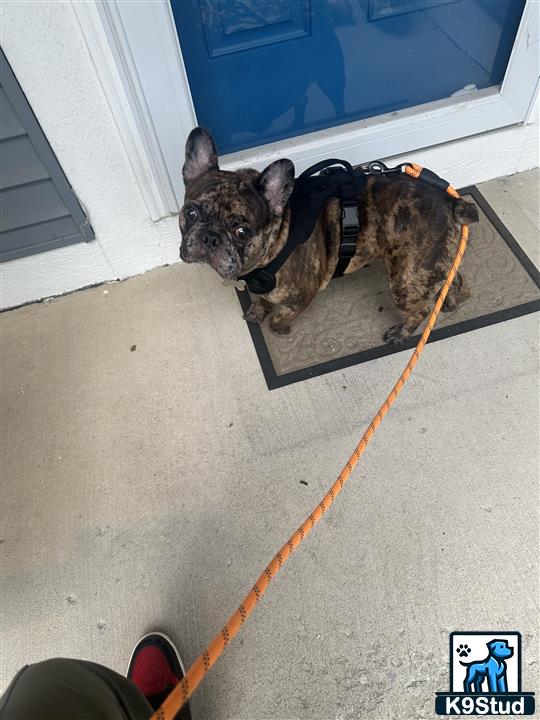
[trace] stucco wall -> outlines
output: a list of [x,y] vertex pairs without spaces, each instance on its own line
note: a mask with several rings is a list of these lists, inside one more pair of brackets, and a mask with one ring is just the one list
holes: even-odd
[[[175,218],[169,217],[156,223],[150,220],[118,131],[98,79],[70,2],[58,0],[51,2],[27,2],[4,0],[1,7],[3,31],[2,42],[7,57],[70,182],[88,213],[97,239],[89,244],[80,244],[5,263],[2,267],[1,307],[8,307],[58,294],[91,284],[138,274],[156,266],[177,261],[179,237]],[[431,168],[459,187],[538,166],[538,100],[529,125],[509,128],[415,152],[398,160],[412,159]]]
[[89,215],[97,240],[87,244],[79,244],[6,263],[2,267],[2,305],[6,307],[64,292],[96,282],[135,275],[155,266],[175,261],[178,256],[178,232],[175,219],[171,217],[155,223],[150,220],[132,171],[120,137],[95,72],[71,4],[56,0],[52,2],[2,2],[2,44],[7,57],[54,151],[76,193]]

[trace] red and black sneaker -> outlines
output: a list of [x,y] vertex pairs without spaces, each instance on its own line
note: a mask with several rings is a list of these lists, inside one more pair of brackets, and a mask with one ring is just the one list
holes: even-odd
[[[158,709],[172,689],[185,676],[185,669],[178,651],[171,639],[166,634],[159,632],[152,632],[142,637],[137,644],[130,659],[127,676],[140,690],[154,710]],[[176,716],[176,720],[191,720],[191,714],[187,703]]]

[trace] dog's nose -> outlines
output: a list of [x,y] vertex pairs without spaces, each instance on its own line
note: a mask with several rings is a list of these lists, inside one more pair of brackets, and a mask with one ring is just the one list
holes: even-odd
[[221,239],[219,235],[208,230],[202,237],[202,241],[203,245],[207,250],[214,249],[221,244]]

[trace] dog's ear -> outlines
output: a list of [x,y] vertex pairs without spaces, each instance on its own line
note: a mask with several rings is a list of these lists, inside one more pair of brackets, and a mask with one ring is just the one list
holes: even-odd
[[272,213],[277,215],[281,215],[290,196],[294,186],[294,179],[295,171],[294,164],[288,159],[280,159],[270,164],[260,175],[256,181],[256,187],[265,199]]
[[218,163],[217,150],[213,139],[208,130],[198,127],[191,131],[186,143],[185,154],[185,162],[182,171],[185,184],[209,171],[218,169]]

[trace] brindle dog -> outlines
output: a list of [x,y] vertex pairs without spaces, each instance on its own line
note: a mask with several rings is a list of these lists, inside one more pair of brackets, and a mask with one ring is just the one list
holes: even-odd
[[[211,265],[222,278],[233,280],[257,268],[266,266],[280,251],[287,240],[290,214],[288,200],[293,188],[295,171],[293,163],[287,159],[276,160],[261,173],[251,169],[243,169],[232,172],[219,170],[216,146],[208,131],[196,127],[187,140],[183,173],[186,188],[184,205],[180,212],[181,245],[180,256],[186,262],[201,262]],[[358,196],[359,232],[356,252],[347,269],[348,274],[381,257],[384,263],[392,297],[405,321],[386,330],[384,340],[389,343],[399,343],[412,334],[428,314],[455,255],[460,235],[460,224],[478,221],[476,206],[461,199],[453,199],[448,193],[403,174],[368,177],[367,186]],[[336,269],[341,235],[341,213],[339,200],[331,199],[326,203],[309,240],[298,246],[278,272],[275,290],[257,297],[244,318],[261,324],[268,314],[271,330],[287,335],[294,320],[329,283]],[[465,295],[461,276],[458,272],[445,301],[444,311],[454,310]]]

